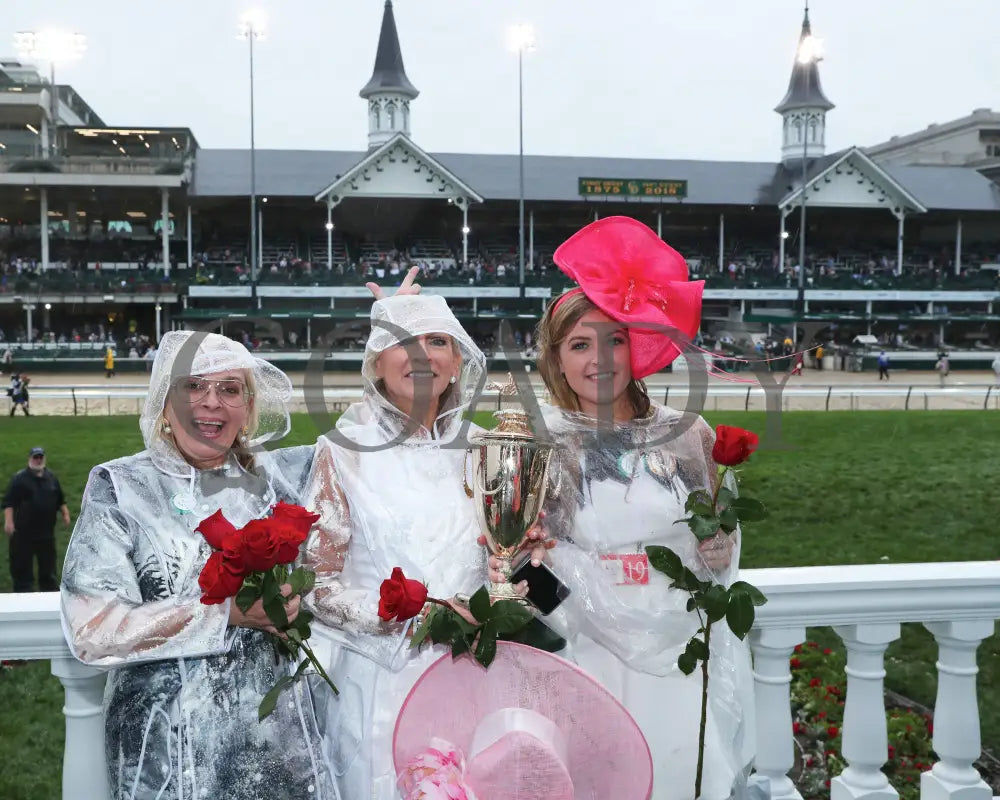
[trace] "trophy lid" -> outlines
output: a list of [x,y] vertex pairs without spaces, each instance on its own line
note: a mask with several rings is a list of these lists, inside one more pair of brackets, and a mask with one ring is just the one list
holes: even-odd
[[[539,438],[532,429],[529,415],[522,409],[507,408],[498,410],[492,414],[498,423],[494,429],[478,433],[470,437],[470,443],[476,446],[489,443],[514,442],[529,446],[544,447],[556,447],[555,443]],[[519,393],[512,375],[508,373],[507,381],[502,383],[490,382],[485,388],[490,391],[496,391],[501,398],[515,396]]]

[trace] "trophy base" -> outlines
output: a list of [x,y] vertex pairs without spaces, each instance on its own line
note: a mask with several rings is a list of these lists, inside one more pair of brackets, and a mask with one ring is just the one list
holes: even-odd
[[488,590],[491,603],[500,600],[514,600],[524,605],[528,605],[527,600],[518,594],[513,584],[507,582],[502,583],[490,583]]

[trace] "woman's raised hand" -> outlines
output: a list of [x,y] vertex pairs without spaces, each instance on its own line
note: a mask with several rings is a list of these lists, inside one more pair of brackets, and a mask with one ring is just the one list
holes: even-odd
[[[401,284],[397,289],[395,295],[415,295],[420,294],[422,288],[419,284],[414,282],[417,275],[419,274],[420,268],[415,266],[409,269]],[[389,296],[379,285],[373,282],[369,282],[365,284],[376,300],[384,299]]]
[[714,572],[720,572],[727,569],[731,564],[734,545],[731,537],[721,532],[715,536],[700,543],[698,549],[706,566]]

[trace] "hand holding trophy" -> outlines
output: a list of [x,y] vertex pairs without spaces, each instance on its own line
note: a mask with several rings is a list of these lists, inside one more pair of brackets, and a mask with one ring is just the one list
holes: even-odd
[[[498,559],[504,582],[490,583],[489,591],[491,599],[520,599],[510,579],[513,560],[528,539],[528,533],[537,523],[545,500],[548,487],[548,472],[554,445],[535,436],[530,427],[528,415],[522,410],[502,409],[493,414],[498,423],[495,429],[480,433],[470,438],[473,467],[472,486],[466,485],[466,492],[475,500],[478,518],[490,553]],[[505,384],[490,383],[486,389],[497,390],[501,397],[517,395],[517,388],[510,376]]]

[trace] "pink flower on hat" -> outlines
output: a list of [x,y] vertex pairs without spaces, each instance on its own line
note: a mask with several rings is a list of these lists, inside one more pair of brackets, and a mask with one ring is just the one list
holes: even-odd
[[449,743],[439,739],[433,739],[432,745],[409,760],[400,774],[397,782],[404,794],[404,800],[476,800],[475,796],[464,782],[465,762],[462,752]]
[[[683,257],[645,225],[631,217],[613,216],[594,222],[574,234],[555,251],[552,259],[564,273],[577,282],[588,298],[607,316],[619,322],[639,325],[628,329],[633,377],[642,378],[661,370],[680,354],[680,350],[663,328],[675,330],[689,339],[694,337],[700,325],[704,281],[689,282],[687,264]],[[640,323],[648,323],[659,327],[643,330]]]

